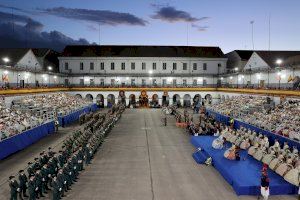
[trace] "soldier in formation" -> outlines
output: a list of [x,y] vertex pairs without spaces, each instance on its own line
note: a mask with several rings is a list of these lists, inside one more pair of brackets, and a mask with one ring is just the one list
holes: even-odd
[[[48,152],[44,151],[40,153],[39,157],[34,159],[34,163],[29,161],[27,171],[29,177],[29,181],[23,169],[19,171],[19,183],[14,176],[9,176],[9,185],[11,189],[11,199],[13,200],[18,199],[18,192],[19,194],[19,199],[27,198],[27,190],[29,195],[29,199],[32,200],[38,199],[45,196],[49,190],[52,190],[52,200],[60,200],[70,190],[72,185],[78,180],[80,172],[84,170],[84,162],[86,166],[90,164],[94,155],[102,144],[104,139],[118,120],[120,119],[121,115],[125,108],[122,104],[113,107],[106,115],[101,114],[97,117],[91,117],[90,119],[92,123],[87,122],[88,125],[86,125],[81,129],[76,131],[64,141],[62,146],[58,153],[52,151],[51,147],[48,148]],[[90,126],[94,126],[91,130]]]

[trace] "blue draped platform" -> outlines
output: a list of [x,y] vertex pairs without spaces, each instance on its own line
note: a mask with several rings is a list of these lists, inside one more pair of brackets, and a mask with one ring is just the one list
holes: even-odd
[[92,104],[92,105],[86,107],[78,110],[65,116],[59,116],[58,119],[60,126],[65,127],[67,125],[74,123],[74,122],[79,120],[79,116],[83,113],[87,113],[91,111],[93,112],[99,109],[96,104]]
[[[242,160],[238,161],[227,160],[223,155],[226,149],[217,150],[212,148],[211,143],[217,137],[209,136],[192,136],[191,142],[197,149],[201,146],[202,151],[196,151],[194,154],[202,154],[198,156],[202,158],[202,155],[209,155],[213,161],[213,165],[230,185],[232,186],[237,195],[260,195],[260,178],[262,166],[262,163],[249,156],[245,150],[241,150],[240,155]],[[285,181],[282,177],[278,175],[274,172],[269,169],[268,173],[270,180],[270,195],[277,195],[296,194],[298,190],[295,186]],[[198,155],[193,155],[194,159]],[[231,146],[228,142],[227,147]]]
[[[271,145],[273,144],[275,139],[276,139],[282,144],[287,141],[290,147],[296,146],[300,151],[300,142],[292,140],[288,138],[265,130],[257,127],[240,121],[235,119],[234,122],[234,128],[237,129],[241,127],[242,126],[248,129],[253,130],[257,133],[260,133],[267,136],[269,139]],[[224,123],[227,125],[229,124],[230,117],[226,116],[208,109],[207,110],[207,114],[214,117],[217,121]]]
[[55,129],[55,125],[53,121],[42,125],[26,131],[22,133],[9,138],[4,140],[0,142],[0,160],[1,160],[10,155],[27,147],[41,139],[49,134],[54,133]]

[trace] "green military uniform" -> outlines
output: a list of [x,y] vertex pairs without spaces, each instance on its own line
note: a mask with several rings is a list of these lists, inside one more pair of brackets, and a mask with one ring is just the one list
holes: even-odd
[[29,200],[35,200],[36,198],[36,188],[35,181],[33,180],[29,180],[28,185],[29,196]]
[[53,186],[52,192],[53,190],[52,195],[52,200],[59,200],[60,198],[60,193],[62,190],[62,189],[59,184],[59,183],[56,178],[57,177],[55,177],[52,182],[52,188]]
[[14,179],[14,176],[11,176],[9,177],[10,181],[9,185],[11,190],[11,195],[10,199],[13,200],[17,200],[17,194],[20,190],[18,182]]
[[26,195],[27,185],[28,180],[26,175],[23,170],[21,170],[19,171],[19,175],[18,179],[19,177],[20,191],[20,199],[23,199],[21,198],[22,196],[23,194],[23,197],[29,197]]

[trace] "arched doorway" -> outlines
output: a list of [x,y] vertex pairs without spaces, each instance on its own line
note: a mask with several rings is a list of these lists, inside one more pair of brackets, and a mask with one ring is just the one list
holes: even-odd
[[212,95],[211,94],[207,94],[206,96],[205,94],[205,98],[206,104],[210,105],[212,102]]
[[75,97],[80,98],[82,99],[82,95],[80,94],[76,94]]
[[124,106],[126,103],[126,98],[125,93],[123,90],[119,91],[118,102],[118,103],[122,103]]
[[181,106],[180,97],[178,94],[174,94],[173,97],[173,105],[175,105],[179,107]]
[[168,106],[169,104],[169,97],[168,92],[165,91],[163,94],[162,99],[162,106]]
[[186,107],[191,107],[191,96],[189,94],[185,94],[183,98],[183,106]]
[[160,107],[159,102],[159,98],[157,94],[153,94],[152,99],[152,101],[150,103],[150,107],[153,108],[159,108]]
[[129,97],[129,107],[131,107],[135,108],[136,106],[136,96],[133,94],[132,93]]
[[221,97],[221,101],[224,102],[225,100],[225,95],[222,95]]
[[194,106],[195,105],[199,103],[201,103],[202,99],[200,94],[196,94],[193,99]]
[[115,96],[113,94],[109,94],[107,97],[107,107],[109,107],[109,108],[113,106],[115,103]]
[[142,90],[144,91],[141,91],[141,95],[139,97],[139,106],[142,107],[148,107],[149,105],[148,95],[147,95],[146,91]]
[[93,96],[91,94],[87,94],[85,98],[89,101],[93,101]]
[[104,108],[104,96],[102,94],[98,94],[96,97],[96,101],[97,105],[101,108]]

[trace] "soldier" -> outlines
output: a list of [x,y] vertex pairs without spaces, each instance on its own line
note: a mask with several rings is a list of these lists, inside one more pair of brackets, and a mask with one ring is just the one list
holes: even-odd
[[72,161],[74,172],[75,178],[76,180],[79,174],[78,167],[78,165],[77,155],[78,154],[74,153],[71,159],[72,159]]
[[66,190],[66,183],[67,183],[64,176],[63,171],[62,169],[59,169],[57,176],[58,183],[60,188],[62,188],[61,192],[59,193],[61,193],[61,197],[64,197],[65,196],[64,193]]
[[27,169],[28,175],[34,174],[34,171],[33,166],[31,162],[28,162],[28,168]]
[[53,188],[52,192],[53,190],[52,200],[59,200],[60,198],[60,194],[62,190],[62,188],[61,188],[56,176],[53,176],[53,179],[52,184]]
[[63,168],[63,172],[66,182],[67,180],[66,186],[66,190],[71,190],[71,188],[70,188],[72,183],[70,170],[68,164],[66,163]]
[[92,164],[91,163],[91,151],[90,146],[88,143],[85,148],[85,149],[86,163],[85,161],[86,165]]
[[17,200],[17,193],[20,192],[20,188],[18,182],[16,181],[14,176],[10,176],[9,179],[10,183],[9,184],[11,191],[11,195],[10,199],[13,200]]
[[40,170],[41,169],[37,169],[35,176],[35,184],[38,189],[37,191],[36,189],[36,196],[37,198],[41,197],[45,197],[43,194],[44,190],[42,182],[42,176]]
[[78,163],[79,171],[85,170],[83,168],[83,163],[84,155],[83,151],[82,146],[80,146],[77,154]]
[[63,167],[64,163],[65,163],[65,159],[63,155],[63,151],[60,150],[59,152],[58,159],[58,165],[60,168]]
[[49,158],[54,156],[54,152],[53,152],[51,147],[48,147],[48,156]]
[[33,165],[34,166],[32,166],[34,171],[40,168],[41,166],[40,165],[39,158],[34,158],[34,162],[35,161]]
[[18,176],[20,185],[20,191],[19,195],[20,199],[23,199],[22,196],[23,193],[23,197],[29,197],[26,195],[27,185],[28,179],[25,173],[24,174],[24,170],[20,170],[19,173],[19,178]]
[[45,193],[47,193],[47,190],[51,190],[48,188],[49,177],[50,175],[49,171],[48,166],[47,164],[44,164],[41,170],[42,182],[43,188]]
[[33,174],[31,174],[30,177],[28,184],[29,198],[29,200],[35,200],[36,198],[36,192],[38,189],[35,184],[35,179],[34,181],[35,175]]

